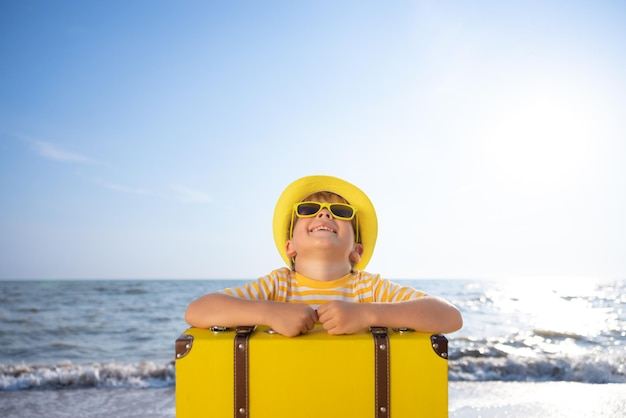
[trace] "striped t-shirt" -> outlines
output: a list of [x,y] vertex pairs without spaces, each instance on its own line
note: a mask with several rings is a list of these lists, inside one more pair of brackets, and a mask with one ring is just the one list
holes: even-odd
[[273,271],[269,274],[254,281],[238,287],[224,289],[222,293],[245,299],[256,300],[264,300],[299,303],[306,303],[314,309],[327,302],[335,300],[360,303],[375,302],[397,302],[415,299],[424,296],[424,293],[407,286],[400,285],[376,275],[361,271],[354,271],[337,280],[325,282],[310,279],[285,267]]

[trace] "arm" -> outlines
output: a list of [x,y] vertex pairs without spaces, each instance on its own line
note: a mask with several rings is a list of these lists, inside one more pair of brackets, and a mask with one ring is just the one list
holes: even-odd
[[312,329],[317,321],[317,313],[307,305],[303,304],[278,302],[263,300],[251,300],[239,298],[220,293],[212,293],[201,297],[190,304],[185,312],[185,319],[192,327],[207,328],[215,325],[226,326],[249,325],[267,325],[271,327],[277,332],[286,336],[295,336]]
[[401,302],[375,303],[355,303],[335,301],[322,305],[318,309],[319,320],[330,334],[345,334],[352,333],[371,326],[382,326],[398,328],[411,328],[419,332],[448,333],[456,331],[462,327],[463,321],[460,311],[450,303],[440,298],[432,296],[424,296],[417,299]]

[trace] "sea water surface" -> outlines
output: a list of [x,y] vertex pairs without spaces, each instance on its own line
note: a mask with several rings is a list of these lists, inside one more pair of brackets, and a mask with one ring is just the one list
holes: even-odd
[[[187,327],[183,317],[187,303],[203,294],[245,282],[226,280],[67,280],[63,281],[0,281],[0,391],[57,390],[61,389],[168,388],[175,386],[174,357],[174,341]],[[449,381],[478,381],[626,383],[626,280],[577,279],[460,280],[420,280],[398,281],[449,300],[463,311],[465,325],[461,331],[448,335],[450,342]]]

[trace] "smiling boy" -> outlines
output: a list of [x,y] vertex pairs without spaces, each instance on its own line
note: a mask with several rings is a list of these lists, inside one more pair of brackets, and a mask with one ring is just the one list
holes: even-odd
[[288,186],[279,199],[275,209],[273,225],[275,242],[280,255],[291,268],[282,267],[251,283],[202,296],[188,306],[185,319],[192,326],[206,328],[216,325],[233,326],[245,324],[266,325],[287,337],[307,333],[318,321],[331,334],[350,334],[372,326],[411,328],[422,332],[445,333],[454,332],[462,327],[462,318],[458,309],[445,300],[363,271],[373,253],[377,236],[377,219],[374,207],[365,193],[347,181],[332,176],[308,176],[297,180]]

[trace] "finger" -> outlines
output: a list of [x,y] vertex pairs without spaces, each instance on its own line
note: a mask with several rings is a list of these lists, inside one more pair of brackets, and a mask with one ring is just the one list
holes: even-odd
[[305,318],[302,324],[302,327],[308,331],[308,330],[312,329],[312,327],[313,323],[312,318],[308,317],[306,318]]
[[330,333],[330,331],[334,329],[337,325],[336,321],[334,321],[331,319],[327,321],[322,323],[323,324],[323,328]]
[[327,311],[328,307],[328,303],[320,305],[317,309],[316,312],[318,316],[322,315]]
[[328,309],[323,305],[318,308],[317,313],[318,320],[320,323],[324,323],[329,317]]

